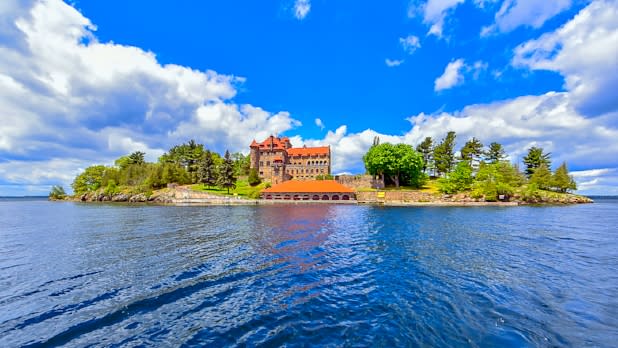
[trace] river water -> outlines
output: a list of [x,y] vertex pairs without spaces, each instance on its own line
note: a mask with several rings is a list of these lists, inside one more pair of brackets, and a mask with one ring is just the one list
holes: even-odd
[[615,347],[618,341],[618,200],[600,199],[594,204],[571,206],[519,207],[389,207],[329,205],[230,207],[188,207],[88,204],[6,199],[0,201],[0,346],[213,346],[356,346],[515,347],[571,346]]

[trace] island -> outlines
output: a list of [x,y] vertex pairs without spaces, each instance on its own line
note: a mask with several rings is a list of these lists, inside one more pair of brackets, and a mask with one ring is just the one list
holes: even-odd
[[145,153],[137,151],[117,159],[112,166],[93,165],[81,172],[72,183],[73,195],[67,195],[62,187],[54,186],[49,199],[91,202],[147,202],[163,204],[223,204],[228,205],[321,203],[399,205],[503,205],[592,203],[590,198],[572,193],[577,187],[564,162],[551,172],[551,154],[538,147],[531,147],[523,160],[524,170],[520,170],[519,165],[510,162],[501,144],[493,142],[486,148],[476,137],[467,140],[459,151],[455,151],[456,132],[450,131],[438,143],[428,136],[418,145],[382,143],[377,136],[363,158],[366,173],[355,175],[347,174],[333,175],[331,167],[332,152],[330,146],[294,148],[288,137],[271,136],[259,143],[255,140],[251,141],[249,154],[225,152],[223,156],[192,140],[172,147],[153,163],[145,162]]

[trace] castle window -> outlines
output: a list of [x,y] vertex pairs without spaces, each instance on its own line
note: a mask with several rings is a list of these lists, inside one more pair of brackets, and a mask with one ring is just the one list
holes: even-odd
[[260,161],[259,165],[262,166],[263,166],[263,161]]
[[266,164],[268,167],[270,165],[270,161],[267,161]]

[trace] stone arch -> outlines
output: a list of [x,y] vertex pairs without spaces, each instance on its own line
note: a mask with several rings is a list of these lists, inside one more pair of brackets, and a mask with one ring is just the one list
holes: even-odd
[[312,200],[320,200],[320,196],[318,195],[313,195],[312,198]]
[[343,195],[341,199],[344,200],[350,200],[350,199],[349,195]]
[[340,199],[339,195],[335,194],[336,195],[332,195],[331,200],[338,200]]
[[322,200],[330,200],[330,199],[328,195],[323,195],[322,198]]

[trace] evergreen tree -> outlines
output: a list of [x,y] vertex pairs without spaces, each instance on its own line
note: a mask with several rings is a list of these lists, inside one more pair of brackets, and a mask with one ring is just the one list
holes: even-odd
[[576,190],[577,188],[576,184],[572,176],[570,176],[567,168],[566,163],[563,162],[561,166],[557,168],[552,178],[552,187],[556,188],[559,191],[564,193],[570,190]]
[[[253,168],[249,170],[248,182],[250,186],[256,186],[260,184],[261,182],[261,180],[258,174],[258,173],[257,169]],[[320,176],[316,177],[316,180],[324,180],[317,178]]]
[[48,196],[51,199],[63,199],[66,197],[66,193],[63,187],[58,185],[54,185],[51,190]]
[[491,163],[496,163],[503,160],[506,156],[505,152],[502,145],[501,144],[496,142],[492,142],[489,146],[488,150],[485,153],[485,160]]
[[423,159],[423,172],[427,174],[429,170],[432,166],[433,158],[433,140],[431,137],[427,137],[416,147],[416,151],[422,155]]
[[477,138],[473,137],[473,138],[466,142],[460,151],[461,159],[467,162],[471,167],[475,168],[480,161],[480,157],[483,153],[483,144]]
[[547,190],[552,186],[552,175],[545,163],[541,163],[539,167],[535,169],[529,180],[529,183],[534,184],[540,189]]
[[211,151],[206,150],[204,153],[202,158],[199,164],[198,170],[199,182],[203,184],[209,188],[217,183],[217,177],[216,168]]
[[230,156],[229,151],[226,150],[223,162],[220,168],[218,182],[219,186],[227,188],[227,192],[229,195],[229,188],[236,188],[236,181],[237,179],[234,174],[233,162]]
[[438,175],[447,173],[451,171],[455,163],[454,149],[456,134],[454,131],[449,131],[444,139],[434,148],[434,152],[433,157],[435,167]]
[[198,164],[201,159],[204,152],[204,145],[196,143],[192,138],[188,143],[174,146],[166,153],[159,158],[159,161],[163,163],[173,163],[181,166],[185,168],[189,175],[192,183],[198,182],[198,177],[197,173],[198,169]]
[[528,150],[528,154],[523,158],[523,161],[526,166],[525,174],[530,178],[531,178],[535,171],[543,165],[545,165],[546,169],[551,167],[550,153],[543,153],[543,149],[538,147],[533,146]]

